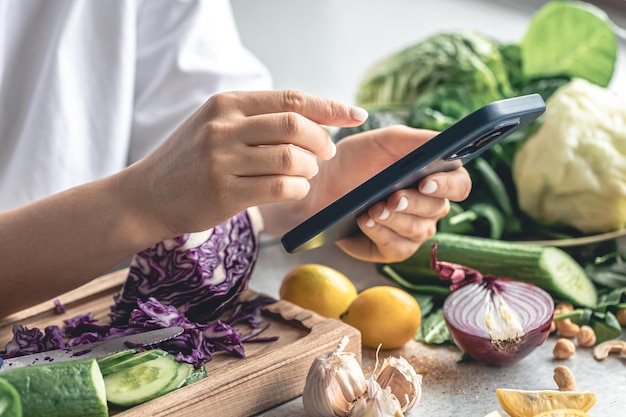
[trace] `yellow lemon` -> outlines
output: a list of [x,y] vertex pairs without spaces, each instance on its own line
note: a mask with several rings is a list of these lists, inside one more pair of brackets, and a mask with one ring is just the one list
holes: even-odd
[[551,410],[539,413],[533,417],[590,417],[590,415],[584,411],[580,410],[572,409],[559,409],[555,410]]
[[357,289],[347,276],[335,269],[324,265],[316,264],[305,264],[297,267],[286,274],[282,281],[279,291],[280,298],[291,302],[303,308],[311,310],[325,317],[338,319],[357,295]]
[[[496,394],[502,408],[506,412],[512,417],[536,417],[538,414],[556,410],[576,410],[587,412],[596,403],[597,399],[596,394],[592,392],[547,390],[537,391],[531,391],[511,389],[496,389]],[[552,414],[545,414],[546,417]]]
[[367,289],[359,294],[350,305],[347,310],[341,317],[344,322],[358,329],[361,333],[362,345],[371,348],[377,348],[380,343],[383,349],[392,349],[401,347],[414,338],[421,324],[421,309],[415,298],[404,290],[390,286],[375,286]]

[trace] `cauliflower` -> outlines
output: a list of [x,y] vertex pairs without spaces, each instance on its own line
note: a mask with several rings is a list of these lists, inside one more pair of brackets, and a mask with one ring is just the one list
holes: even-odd
[[572,226],[585,234],[608,232],[626,227],[626,99],[609,90],[580,79],[575,79],[559,89],[548,101],[543,123],[539,130],[523,144],[516,154],[513,164],[513,174],[521,210],[539,221]]

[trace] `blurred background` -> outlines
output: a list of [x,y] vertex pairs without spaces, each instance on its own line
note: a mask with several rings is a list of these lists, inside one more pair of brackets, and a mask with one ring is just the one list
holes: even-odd
[[[291,88],[348,102],[354,102],[357,87],[366,70],[374,63],[384,57],[435,33],[465,29],[474,29],[503,42],[518,42],[524,34],[531,16],[545,4],[545,0],[365,0],[232,0],[232,5],[243,42],[269,69],[273,76],[275,89]],[[591,1],[604,9],[614,22],[626,29],[626,0],[596,0]],[[616,91],[626,92],[626,41],[623,37],[620,41],[620,57],[611,86]]]

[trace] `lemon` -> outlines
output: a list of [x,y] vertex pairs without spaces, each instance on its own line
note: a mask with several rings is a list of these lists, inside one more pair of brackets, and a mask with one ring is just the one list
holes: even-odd
[[[551,414],[540,414],[541,413],[558,410],[576,410],[587,412],[596,403],[597,399],[596,394],[592,392],[547,390],[539,391],[530,391],[511,389],[496,389],[496,394],[502,408],[506,412],[512,417],[536,417],[538,414],[543,417],[551,416]],[[560,415],[556,413],[555,417]]]
[[380,343],[383,349],[392,349],[401,347],[414,338],[421,324],[421,310],[419,304],[413,296],[404,290],[390,286],[377,286],[366,289],[362,292],[352,301],[347,310],[341,317],[344,322],[360,330],[363,346],[376,349]]
[[590,415],[584,411],[580,410],[572,409],[559,409],[555,410],[551,410],[539,413],[533,417],[590,417]]
[[293,303],[303,308],[311,310],[325,317],[338,319],[357,295],[357,289],[347,276],[335,269],[321,264],[305,264],[297,267],[287,273],[283,279],[279,291],[280,298]]

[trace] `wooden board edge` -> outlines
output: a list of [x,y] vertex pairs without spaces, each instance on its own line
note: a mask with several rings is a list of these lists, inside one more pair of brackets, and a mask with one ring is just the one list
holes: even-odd
[[128,269],[121,269],[99,277],[75,289],[43,302],[0,319],[0,327],[4,327],[13,324],[18,323],[39,314],[54,310],[54,301],[58,300],[64,305],[68,306],[88,297],[110,290],[115,287],[121,287],[127,277]]

